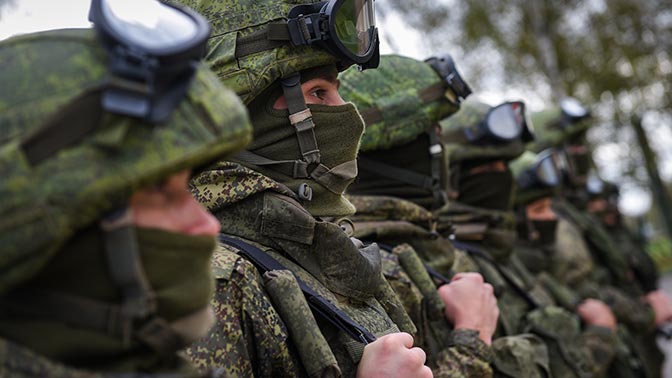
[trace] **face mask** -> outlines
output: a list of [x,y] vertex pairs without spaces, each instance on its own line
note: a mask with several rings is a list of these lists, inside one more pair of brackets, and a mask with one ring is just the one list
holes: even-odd
[[[211,273],[210,260],[215,247],[214,237],[192,236],[148,228],[135,228],[135,232],[139,255],[149,286],[155,295],[157,306],[156,316],[169,323],[179,337],[182,344],[187,345],[206,335],[208,330],[214,323],[214,316],[209,304],[214,282]],[[112,304],[120,304],[120,288],[111,281],[101,230],[97,225],[83,230],[70,240],[26,286],[27,290],[50,291]],[[34,332],[21,332],[21,344],[27,345],[44,355],[62,360],[77,360],[86,357],[81,348],[86,347],[90,355],[124,356],[130,347],[121,342],[121,335],[111,334],[104,330],[89,328],[85,325],[65,327],[60,320],[45,323],[39,335]],[[43,343],[44,334],[50,335],[59,342],[59,349],[49,350],[49,343]],[[31,329],[34,325],[26,318],[22,323],[9,326]],[[140,364],[145,359],[152,360],[155,355],[144,354],[127,358],[138,359]],[[69,332],[69,327],[81,328],[88,332]]]
[[458,188],[459,195],[458,201],[471,206],[488,209],[505,211],[511,209],[513,186],[513,176],[510,170],[500,172],[487,172],[470,175],[461,175],[459,179]]
[[557,220],[548,220],[546,221],[530,221],[531,227],[530,234],[528,237],[535,245],[539,245],[541,246],[554,244],[555,239],[557,224]]
[[[314,216],[328,216],[332,217],[353,215],[355,208],[342,194],[357,175],[356,155],[364,129],[364,123],[353,104],[334,106],[312,104],[307,106],[311,111],[315,127],[314,131],[321,157],[319,166],[312,171],[309,178],[295,178],[273,169],[272,166],[253,166],[254,169],[287,186],[298,194],[303,184],[308,184],[312,193],[312,199],[302,199],[302,205]],[[289,122],[286,110],[278,110],[265,106],[262,111],[260,108],[252,118],[256,134],[260,130],[266,130],[248,150],[266,158],[276,160],[295,160],[299,158],[300,152],[293,127]]]

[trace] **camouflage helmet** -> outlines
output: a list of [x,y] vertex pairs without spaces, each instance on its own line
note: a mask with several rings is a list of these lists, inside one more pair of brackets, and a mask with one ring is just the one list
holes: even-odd
[[[519,101],[513,102],[505,102],[494,107],[478,101],[467,99],[457,113],[440,122],[441,130],[440,139],[443,143],[446,157],[450,164],[468,160],[493,160],[498,159],[511,160],[521,155],[524,151],[526,142],[533,139],[533,134],[526,116],[524,103]],[[499,125],[507,126],[502,131],[501,137],[497,136]]]
[[531,120],[535,127],[535,140],[527,148],[533,151],[538,152],[547,148],[560,146],[569,138],[579,134],[587,130],[590,126],[587,120],[590,116],[589,110],[582,105],[579,101],[573,98],[566,98],[561,101],[559,105],[548,108],[530,115]]
[[455,96],[451,87],[437,71],[434,65],[407,57],[395,55],[381,55],[380,66],[375,70],[360,72],[353,66],[339,77],[341,85],[339,91],[344,99],[352,102],[356,105],[366,124],[366,130],[360,146],[361,151],[387,149],[412,141],[419,135],[433,129],[438,121],[456,112],[459,108],[459,100],[467,95]]
[[359,165],[360,171],[358,180],[350,186],[349,191],[354,194],[380,194],[402,197],[429,208],[439,207],[446,201],[441,180],[442,148],[437,139],[438,121],[456,112],[462,102],[472,91],[459,74],[451,57],[446,54],[423,61],[395,55],[381,56],[381,64],[378,69],[361,73],[351,69],[342,74],[340,92],[345,99],[356,104],[366,124],[366,128],[360,147]]
[[[378,59],[378,44],[377,31],[373,30],[369,55],[357,62],[343,56],[330,49],[306,41],[305,37],[311,38],[310,34],[324,25],[303,15],[304,11],[308,13],[325,4],[329,6],[333,3],[343,3],[343,9],[347,10],[345,17],[373,18],[372,12],[358,12],[366,5],[372,7],[373,0],[367,0],[356,3],[361,7],[357,9],[354,0],[223,0],[215,2],[207,0],[169,0],[187,5],[205,16],[211,24],[213,30],[209,45],[208,61],[223,83],[234,90],[247,104],[279,79],[286,78],[307,69],[332,64],[336,64],[340,71],[355,63],[364,68],[376,67]],[[302,43],[310,43],[306,45],[296,45],[291,27],[297,25],[302,29]],[[317,43],[320,37],[312,35]]]
[[4,292],[29,278],[43,267],[46,261],[77,231],[101,219],[106,213],[126,206],[131,194],[139,189],[180,171],[204,165],[225,154],[232,153],[244,147],[251,137],[251,127],[244,107],[234,93],[223,88],[213,73],[204,64],[198,64],[187,84],[186,93],[165,122],[150,123],[137,118],[102,111],[100,91],[110,86],[109,58],[92,30],[60,30],[16,37],[0,42],[1,82],[12,91],[1,91],[0,96],[0,192],[3,199],[0,209],[0,262],[0,292]]

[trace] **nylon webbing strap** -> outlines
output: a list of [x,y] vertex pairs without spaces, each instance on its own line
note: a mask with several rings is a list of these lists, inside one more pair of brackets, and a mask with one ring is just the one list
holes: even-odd
[[294,126],[302,158],[309,164],[316,164],[320,163],[320,154],[316,138],[314,132],[315,125],[312,119],[312,115],[305,102],[304,96],[301,87],[300,75],[298,73],[281,80],[283,91],[288,107],[290,123]]
[[[452,281],[450,278],[445,276],[423,262],[423,265],[428,274],[434,279],[439,282],[436,287],[438,287],[444,284],[448,284]],[[375,242],[380,248],[387,251],[391,253],[394,247],[391,245],[383,243]],[[449,273],[451,277],[455,274],[451,269]],[[369,243],[373,243],[373,241],[363,239],[362,241],[366,240]]]
[[399,181],[418,187],[430,190],[434,188],[434,183],[432,177],[401,168],[390,165],[360,156],[359,158],[359,168],[387,178]]
[[509,285],[533,308],[538,308],[541,306],[530,295],[524,288],[520,287],[514,278],[507,272],[491,257],[489,253],[474,244],[461,242],[456,240],[449,240],[456,248],[466,251],[471,255],[486,261],[495,267],[495,268]]
[[420,99],[423,103],[428,103],[433,102],[445,97],[446,88],[444,82],[438,82],[423,89],[419,91],[418,95]]
[[306,178],[310,176],[307,171],[308,165],[305,161],[299,160],[272,160],[249,151],[243,150],[236,155],[236,158],[242,161],[259,166],[272,166],[274,170],[289,176],[296,178]]
[[[295,276],[296,279],[312,311],[317,314],[337,328],[350,336],[357,341],[367,344],[376,340],[376,338],[373,334],[350,318],[346,313],[339,309],[326,299],[318,294],[304,283],[300,278]],[[236,248],[246,257],[263,273],[272,270],[288,270],[281,263],[255,246],[241,240],[235,239],[225,235],[220,234],[218,238],[220,242],[227,244]]]
[[28,161],[33,166],[50,157],[62,149],[74,144],[91,132],[98,126],[102,113],[100,104],[101,88],[97,87],[83,93],[74,99],[62,109],[54,113],[39,129],[24,140],[21,145]]
[[440,207],[447,202],[445,191],[440,187],[441,173],[441,161],[443,154],[442,155],[443,148],[438,139],[435,130],[431,129],[427,133],[429,137],[430,147],[429,151],[430,157],[430,167],[432,182],[432,188],[431,188],[434,200],[434,207],[435,209]]
[[133,319],[143,319],[156,312],[156,300],[155,295],[151,288],[143,268],[139,253],[131,211],[129,208],[123,208],[104,217],[101,221],[101,226],[103,233],[106,261],[111,280],[121,290],[122,300],[122,317],[126,318],[127,328],[123,332],[126,342],[131,338]]
[[236,58],[240,58],[260,52],[277,48],[281,46],[287,46],[289,39],[289,32],[287,28],[287,24],[269,24],[266,30],[261,30],[242,37],[240,36],[236,38],[235,54]]

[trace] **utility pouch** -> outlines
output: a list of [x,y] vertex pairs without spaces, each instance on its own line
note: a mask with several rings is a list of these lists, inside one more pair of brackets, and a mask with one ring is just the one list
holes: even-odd
[[340,377],[341,373],[335,357],[317,324],[301,290],[293,274],[287,270],[273,270],[263,273],[264,285],[276,309],[281,316],[287,328],[306,370],[310,377]]

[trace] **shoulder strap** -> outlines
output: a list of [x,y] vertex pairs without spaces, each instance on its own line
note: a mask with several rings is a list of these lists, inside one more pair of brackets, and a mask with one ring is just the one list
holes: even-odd
[[480,246],[451,239],[450,242],[457,248],[466,251],[472,256],[486,261],[495,267],[495,268],[509,285],[533,308],[539,308],[540,306],[534,298],[522,287],[517,283],[515,279],[497,263],[490,255],[487,251],[483,250]]
[[[296,279],[312,311],[337,328],[350,336],[357,341],[367,344],[376,340],[376,337],[368,330],[354,321],[345,313],[305,284],[300,278],[295,276]],[[220,242],[236,248],[263,273],[273,270],[288,270],[281,263],[255,246],[235,238],[220,234],[218,238]]]

